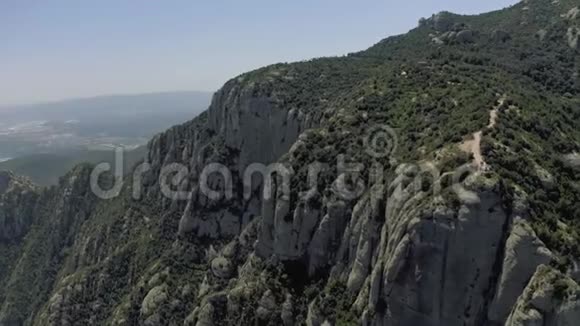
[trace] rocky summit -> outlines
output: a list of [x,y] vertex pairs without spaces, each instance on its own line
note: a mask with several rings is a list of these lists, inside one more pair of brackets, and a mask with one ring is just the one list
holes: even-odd
[[[269,66],[235,77],[216,93],[208,110],[193,120],[168,130],[149,141],[147,158],[120,182],[106,173],[96,178],[93,166],[79,165],[51,188],[40,188],[10,173],[0,173],[0,326],[118,325],[254,325],[551,326],[580,325],[580,88],[579,71],[580,2],[576,0],[526,0],[506,9],[471,17],[444,12],[420,20],[418,27],[403,35],[388,38],[366,50],[340,57]],[[109,190],[114,183],[121,185],[111,197],[95,191],[95,183]]]

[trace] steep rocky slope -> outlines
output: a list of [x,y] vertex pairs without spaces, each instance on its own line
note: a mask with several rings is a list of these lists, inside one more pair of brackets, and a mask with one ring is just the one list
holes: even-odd
[[[43,192],[21,181],[0,192],[10,208],[1,221],[10,231],[0,241],[4,264],[0,270],[0,325],[304,325],[573,325],[577,320],[579,287],[578,265],[580,232],[580,121],[577,36],[580,26],[577,1],[528,0],[505,10],[472,17],[443,13],[421,20],[419,27],[405,35],[389,38],[365,51],[344,57],[270,66],[236,77],[216,93],[208,111],[191,121],[160,134],[150,142],[146,162],[124,184],[119,197],[99,201],[90,191],[90,168],[82,165],[63,178],[59,186]],[[247,172],[276,161],[272,181]]]

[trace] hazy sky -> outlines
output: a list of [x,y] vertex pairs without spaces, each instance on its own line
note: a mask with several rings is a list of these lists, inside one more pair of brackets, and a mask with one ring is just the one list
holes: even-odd
[[181,90],[216,90],[228,79],[246,71],[277,62],[287,62],[323,56],[340,55],[364,49],[389,35],[403,33],[416,26],[419,18],[445,9],[459,13],[477,13],[502,8],[518,2],[514,0],[410,0],[400,1],[378,0],[361,1],[343,0],[300,0],[284,1],[262,0],[203,0],[98,0],[90,1],[68,0],[0,0],[0,105],[109,94]]

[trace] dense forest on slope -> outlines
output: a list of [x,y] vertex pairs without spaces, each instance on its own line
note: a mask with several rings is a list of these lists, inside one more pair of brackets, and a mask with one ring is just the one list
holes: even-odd
[[[421,20],[417,28],[404,35],[390,37],[364,51],[337,58],[321,58],[305,62],[272,65],[234,78],[216,93],[209,110],[193,120],[167,130],[150,141],[146,160],[151,169],[126,179],[120,197],[101,201],[89,192],[91,166],[78,166],[50,190],[40,190],[29,182],[12,174],[0,175],[0,225],[15,232],[0,235],[0,325],[300,325],[571,325],[580,318],[580,278],[577,266],[580,253],[580,141],[579,70],[580,2],[568,0],[528,0],[503,10],[475,16],[463,16],[445,12]],[[250,164],[280,162],[294,171],[289,197],[284,195],[277,176],[269,198],[263,198],[261,185],[244,189],[243,172]],[[233,197],[209,198],[196,186],[205,166],[218,162],[232,170]],[[357,197],[341,197],[339,182],[353,185],[336,164],[340,155],[367,168],[359,172],[361,180],[371,180],[371,166],[379,166],[385,178],[367,186]],[[189,195],[177,201],[162,195],[163,168],[176,162],[188,168],[172,185]],[[367,132],[387,126],[396,136],[389,140],[396,143],[386,155],[369,155]],[[308,182],[310,163],[328,163],[315,184]],[[424,166],[434,167],[439,173],[415,186]],[[208,180],[213,189],[223,189],[229,180],[214,174]],[[470,173],[453,180],[458,170],[468,164]]]

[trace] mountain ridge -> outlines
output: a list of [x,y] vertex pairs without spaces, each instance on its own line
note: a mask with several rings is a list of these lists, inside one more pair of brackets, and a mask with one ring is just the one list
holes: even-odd
[[[408,34],[388,39],[352,56],[269,66],[231,79],[215,94],[209,109],[198,117],[155,136],[149,143],[145,171],[128,177],[118,198],[100,202],[89,192],[91,167],[81,166],[62,179],[60,185],[40,194],[25,240],[14,248],[0,241],[0,249],[17,257],[0,276],[3,291],[0,297],[0,325],[62,325],[82,323],[109,325],[220,325],[247,324],[270,325],[571,325],[580,317],[576,263],[580,250],[577,224],[580,175],[575,162],[580,151],[578,85],[578,51],[568,35],[579,23],[572,13],[577,1],[525,1],[506,10],[478,16],[433,16]],[[262,180],[250,185],[243,181],[253,163],[280,164],[271,185]],[[481,154],[488,166],[474,165],[474,157],[460,145],[481,131]],[[37,243],[50,243],[37,256],[29,255]],[[313,163],[325,163],[329,167],[312,174]],[[177,167],[171,180],[167,185],[167,167]],[[292,170],[288,194],[284,172]],[[221,196],[202,190],[200,180]],[[209,175],[203,172],[219,164]]]
[[156,92],[134,93],[130,93],[108,94],[91,96],[53,100],[41,101],[34,103],[30,103],[6,105],[0,105],[0,111],[8,109],[24,109],[37,106],[46,106],[59,105],[65,103],[71,103],[96,100],[119,99],[123,99],[136,98],[144,96],[160,96],[183,95],[195,95],[210,94],[213,92],[207,91],[195,91],[183,90],[181,91],[162,91]]

